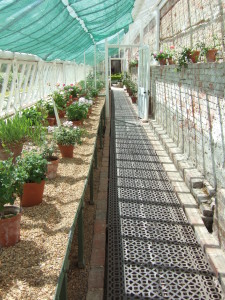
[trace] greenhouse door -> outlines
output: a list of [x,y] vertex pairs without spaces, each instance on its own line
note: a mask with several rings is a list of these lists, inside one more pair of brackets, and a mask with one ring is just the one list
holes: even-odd
[[148,118],[149,104],[150,82],[150,77],[149,64],[150,66],[149,59],[149,48],[148,46],[144,46],[139,48],[139,54],[138,75],[138,116],[147,122]]

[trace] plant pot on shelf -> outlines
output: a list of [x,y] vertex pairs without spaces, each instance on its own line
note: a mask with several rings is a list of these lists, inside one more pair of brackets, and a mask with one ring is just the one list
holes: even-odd
[[169,65],[174,65],[175,63],[173,60],[173,58],[168,58],[168,61]]
[[65,116],[65,110],[59,110],[58,112],[59,118],[64,118]]
[[0,143],[0,160],[7,160],[10,156],[12,152],[13,154],[13,162],[15,162],[17,155],[18,157],[21,153],[23,148],[23,144],[21,143],[16,143],[18,144],[13,144],[8,146],[7,148],[3,148],[3,147]]
[[74,126],[79,126],[83,125],[83,119],[81,120],[76,120],[72,121]]
[[132,103],[136,103],[137,99],[137,97],[135,96],[131,96],[132,102]]
[[193,63],[197,63],[198,62],[199,54],[200,56],[200,51],[194,51],[190,54],[190,58]]
[[166,65],[166,59],[158,59],[160,65]]
[[60,150],[61,154],[63,158],[73,158],[73,153],[74,145],[62,145],[58,144],[58,146]]
[[21,199],[21,205],[24,207],[29,207],[37,205],[41,203],[42,201],[44,191],[45,181],[46,180],[43,180],[39,183],[25,183],[23,187],[23,193]]
[[54,126],[56,123],[56,118],[54,117],[48,117],[47,119],[49,126]]
[[56,178],[57,174],[57,171],[59,162],[59,158],[56,156],[52,156],[48,158],[47,159],[48,163],[47,168],[47,173],[46,175],[48,179],[52,179]]
[[216,60],[216,53],[219,51],[216,49],[211,49],[207,51],[206,56],[207,62],[215,62]]
[[73,101],[78,101],[80,99],[77,97],[73,97]]
[[67,107],[71,105],[73,103],[73,99],[70,100],[66,103]]
[[15,206],[5,206],[3,211],[4,215],[7,218],[0,219],[0,247],[7,247],[15,245],[16,243],[20,241],[20,230],[21,212],[20,208]]

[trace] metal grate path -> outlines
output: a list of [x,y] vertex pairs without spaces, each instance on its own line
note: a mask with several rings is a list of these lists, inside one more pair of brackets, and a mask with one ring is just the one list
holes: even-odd
[[112,105],[110,163],[109,197],[108,212],[108,239],[107,262],[106,299],[182,299],[201,300],[223,299],[218,281],[213,275],[201,249],[197,242],[192,228],[189,224],[169,181],[144,130],[139,124],[138,120],[123,90],[114,89],[112,93]]

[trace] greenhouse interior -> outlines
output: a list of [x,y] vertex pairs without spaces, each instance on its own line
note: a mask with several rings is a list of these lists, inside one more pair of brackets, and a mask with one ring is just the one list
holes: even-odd
[[45,300],[49,299],[74,300],[188,299],[193,300],[225,299],[225,59],[225,0],[0,0],[0,300]]

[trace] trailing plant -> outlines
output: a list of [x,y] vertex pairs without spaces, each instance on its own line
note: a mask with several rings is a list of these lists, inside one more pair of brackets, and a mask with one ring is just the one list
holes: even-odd
[[87,114],[88,110],[86,105],[82,104],[81,104],[77,102],[72,104],[68,107],[67,106],[66,113],[69,121],[74,121],[81,120],[87,117]]
[[47,165],[47,159],[43,158],[42,154],[38,153],[35,151],[32,151],[28,152],[24,152],[22,157],[17,158],[17,172],[18,172],[24,176],[24,182],[27,183],[39,183],[43,180],[46,179]]
[[70,145],[81,144],[82,142],[82,136],[83,138],[86,134],[86,130],[85,129],[81,129],[78,127],[73,127],[73,123],[71,122],[66,122],[61,126],[59,127],[54,130],[53,138],[56,142],[57,144],[62,145]]
[[179,53],[178,58],[178,64],[177,71],[181,71],[182,67],[183,67],[187,68],[188,66],[189,61],[190,57],[191,54],[193,50],[191,49],[193,48],[184,47],[182,51]]
[[17,196],[22,194],[22,188],[24,183],[25,173],[14,165],[12,161],[12,158],[7,159],[9,160],[0,161],[0,217],[4,219],[3,208],[4,210],[4,205],[9,204],[13,205],[15,201]]

